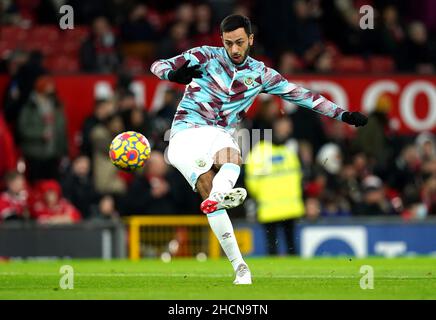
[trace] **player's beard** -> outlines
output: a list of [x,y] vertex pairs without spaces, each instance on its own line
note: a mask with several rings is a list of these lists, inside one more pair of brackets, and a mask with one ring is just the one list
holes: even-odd
[[239,65],[244,63],[249,55],[251,50],[251,45],[248,45],[248,46],[242,57],[241,63],[240,61],[239,63],[235,61],[234,60],[230,54],[226,51],[230,59],[234,64]]

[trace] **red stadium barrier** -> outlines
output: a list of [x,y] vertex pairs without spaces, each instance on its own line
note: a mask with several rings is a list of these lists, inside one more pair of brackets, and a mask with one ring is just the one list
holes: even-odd
[[[377,98],[382,94],[386,94],[391,97],[392,107],[390,114],[391,124],[402,134],[408,134],[426,130],[436,132],[436,76],[412,76],[400,75],[384,77],[380,76],[322,76],[301,75],[294,77],[289,77],[289,80],[320,92],[328,98],[340,105],[348,106],[353,111],[360,110],[368,114],[374,108]],[[69,137],[71,146],[75,146],[74,142],[85,118],[92,113],[95,86],[100,82],[106,82],[113,87],[116,82],[116,77],[109,75],[105,76],[99,75],[75,75],[73,76],[55,76],[58,93],[65,106],[65,111],[67,116]],[[137,95],[147,109],[158,109],[162,100],[165,87],[174,85],[166,81],[160,81],[153,76],[142,76],[136,78],[135,88]],[[0,96],[1,98],[8,81],[7,76],[0,76]],[[256,102],[248,114],[252,115],[256,109]],[[182,90],[183,86],[176,86]],[[77,150],[73,147],[73,153]]]

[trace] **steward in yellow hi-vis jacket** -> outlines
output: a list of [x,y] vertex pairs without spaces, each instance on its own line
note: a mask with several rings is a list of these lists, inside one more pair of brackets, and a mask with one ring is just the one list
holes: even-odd
[[283,227],[286,235],[287,251],[290,254],[295,254],[294,241],[294,222],[303,215],[305,211],[303,199],[302,176],[299,159],[297,153],[287,146],[285,144],[292,131],[292,123],[289,118],[283,117],[275,121],[273,125],[273,130],[272,141],[260,141],[252,150],[247,158],[246,165],[245,183],[249,192],[251,197],[257,202],[257,213],[258,221],[264,225],[265,229],[269,255],[277,254],[278,249],[277,232],[278,227]]

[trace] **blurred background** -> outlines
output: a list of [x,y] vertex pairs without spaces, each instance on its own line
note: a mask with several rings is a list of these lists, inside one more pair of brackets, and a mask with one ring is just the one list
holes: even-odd
[[[243,206],[230,211],[243,254],[251,255],[298,254],[304,256],[347,254],[360,256],[379,255],[436,254],[436,248],[436,115],[436,2],[429,0],[334,0],[279,0],[274,2],[233,0],[183,1],[96,0],[87,2],[72,0],[0,0],[0,258],[43,256],[100,257],[154,257],[164,253],[180,256],[200,255],[219,256],[219,250],[199,209],[200,199],[190,188],[182,176],[165,161],[168,130],[185,87],[158,80],[148,70],[153,60],[171,57],[193,47],[202,45],[221,46],[219,23],[227,14],[238,13],[251,17],[256,41],[250,55],[277,70],[291,81],[321,93],[338,104],[369,115],[367,127],[356,129],[270,96],[259,96],[240,127],[250,129],[273,129],[272,141],[280,161],[273,169],[283,180],[262,177],[256,170],[256,144],[251,143],[238,185],[248,188],[249,197]],[[153,152],[144,169],[132,174],[117,170],[108,159],[108,147],[114,136],[126,130],[139,131],[149,139]],[[59,28],[60,7],[68,4],[74,9],[74,29]],[[359,7],[370,4],[374,9],[374,29],[361,29]],[[275,209],[267,210],[265,189],[277,196]]]

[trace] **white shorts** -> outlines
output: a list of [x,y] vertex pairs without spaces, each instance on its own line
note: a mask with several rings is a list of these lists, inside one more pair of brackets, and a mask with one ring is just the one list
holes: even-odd
[[177,133],[170,139],[167,156],[169,163],[181,172],[195,192],[196,190],[196,183],[199,176],[204,173],[210,170],[214,162],[214,155],[220,150],[226,148],[231,148],[236,149],[240,154],[240,149],[236,141],[231,134],[220,128],[209,126],[185,129]]

